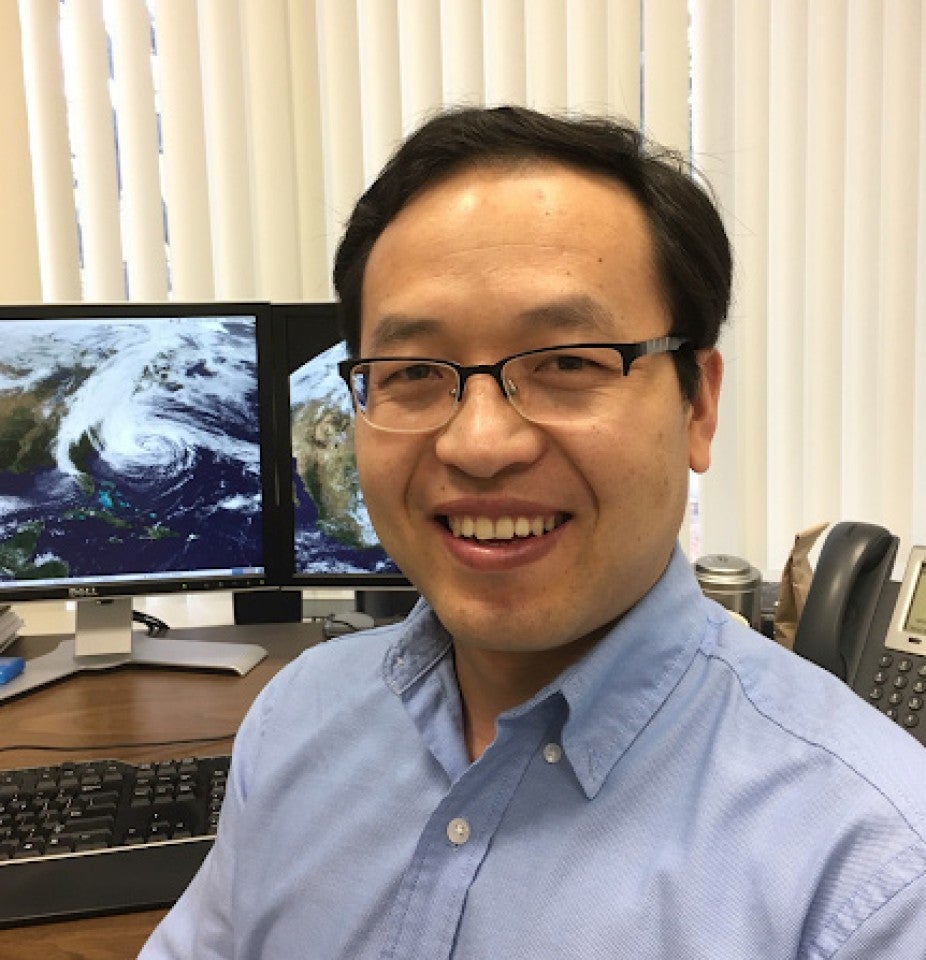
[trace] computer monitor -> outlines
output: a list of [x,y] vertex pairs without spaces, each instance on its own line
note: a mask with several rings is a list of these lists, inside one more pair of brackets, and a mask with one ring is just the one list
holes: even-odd
[[134,661],[247,670],[265,654],[260,648],[132,636],[132,596],[259,587],[273,580],[269,524],[275,491],[270,439],[273,429],[269,363],[272,356],[269,305],[256,303],[0,306],[0,604],[38,599],[76,600],[76,633],[50,654],[29,662],[23,675],[0,689],[1,698],[80,670],[104,668]]
[[289,430],[280,430],[279,472],[292,480],[281,493],[282,512],[281,535],[291,552],[291,584],[302,586],[350,588],[355,593],[357,608],[377,616],[393,616],[409,610],[418,594],[380,544],[363,501],[354,458],[353,421],[349,392],[337,372],[337,362],[347,356],[335,303],[272,304],[279,368],[287,373],[277,378],[278,406],[289,414]]

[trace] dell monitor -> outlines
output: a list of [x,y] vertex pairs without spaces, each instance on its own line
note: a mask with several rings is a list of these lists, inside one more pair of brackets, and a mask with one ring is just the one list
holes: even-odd
[[268,441],[273,429],[269,366],[271,348],[268,305],[255,303],[0,306],[0,603],[53,599],[76,600],[76,632],[53,652],[29,662],[23,675],[0,689],[2,698],[80,670],[105,668],[132,661],[247,671],[265,652],[237,644],[194,643],[159,637],[132,637],[132,597],[139,595],[260,587],[271,581],[268,518],[274,516],[275,483]]
[[418,595],[379,542],[363,501],[354,458],[353,436],[354,422],[350,395],[337,370],[337,362],[348,355],[339,324],[337,304],[331,303],[272,304],[278,366],[286,375],[277,377],[278,407],[288,412],[288,429],[279,431],[278,471],[292,482],[281,485],[281,537],[290,551],[291,584],[306,587],[341,587],[354,591],[357,609],[383,619],[408,612]]

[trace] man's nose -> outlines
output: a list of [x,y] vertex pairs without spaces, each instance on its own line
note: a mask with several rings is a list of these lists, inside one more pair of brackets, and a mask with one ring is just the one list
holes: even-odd
[[450,421],[437,436],[436,453],[440,460],[473,476],[488,479],[509,468],[528,465],[541,456],[545,443],[545,436],[542,429],[528,421],[518,413],[492,375],[477,374],[468,378],[458,408]]

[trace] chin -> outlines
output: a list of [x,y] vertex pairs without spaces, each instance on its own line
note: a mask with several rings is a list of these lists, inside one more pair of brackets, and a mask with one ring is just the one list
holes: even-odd
[[515,653],[541,652],[565,647],[584,633],[576,630],[577,624],[564,622],[554,611],[533,605],[513,606],[509,597],[504,600],[494,601],[483,597],[465,599],[437,597],[431,604],[444,627],[457,642],[487,651]]

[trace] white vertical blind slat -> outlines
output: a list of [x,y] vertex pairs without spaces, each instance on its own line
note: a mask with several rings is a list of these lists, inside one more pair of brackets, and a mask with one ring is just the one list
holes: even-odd
[[12,301],[37,299],[40,294],[41,286],[38,244],[33,199],[33,184],[30,158],[26,98],[23,76],[21,36],[19,15],[15,2],[0,6],[0,87],[4,94],[0,101],[0,125],[4,138],[3,148],[0,152],[0,300]]
[[314,10],[302,0],[289,0],[288,8],[290,29],[289,42],[293,100],[294,147],[298,205],[299,250],[302,280],[301,298],[311,301],[328,299],[329,293],[326,236],[325,199],[318,78],[317,38]]
[[768,455],[766,443],[767,401],[767,242],[768,193],[769,11],[767,1],[744,5],[731,0],[716,0],[696,6],[693,27],[693,144],[695,164],[707,174],[717,194],[734,249],[734,280],[731,319],[720,341],[725,363],[719,426],[712,453],[712,468],[699,482],[703,550],[708,553],[731,551],[765,565],[768,538],[767,519]]
[[296,217],[297,210],[295,156],[292,119],[293,114],[286,0],[244,0],[242,22],[247,83],[247,116],[251,139],[251,188],[254,205],[255,245],[259,296],[282,301],[296,299],[302,288],[299,258],[299,233]]
[[844,216],[845,167],[838,159],[845,156],[845,90],[847,17],[844,3],[809,5],[806,95],[807,100],[806,205],[804,213],[806,245],[806,281],[804,307],[804,336],[800,347],[803,359],[803,407],[801,423],[802,453],[806,488],[803,516],[821,521],[831,519],[833,507],[841,502],[840,463],[840,431],[843,388],[842,365],[842,257],[833,255],[845,249]]
[[526,103],[536,109],[553,113],[563,113],[567,106],[567,70],[566,47],[564,41],[573,27],[566,19],[565,0],[533,0],[525,8],[525,37]]
[[403,103],[402,84],[400,79],[399,28],[396,6],[382,0],[359,0],[357,11],[357,19],[360,83],[359,99],[363,149],[362,153],[364,182],[369,184],[392,151],[401,132]]
[[688,40],[689,20],[687,0],[661,0],[660,3],[643,3],[643,108],[642,121],[646,133],[661,144],[687,152],[690,141],[690,123],[689,100],[690,65]]
[[919,97],[910,93],[922,89],[919,57],[921,4],[918,0],[901,0],[884,6],[884,61],[882,162],[883,188],[880,246],[882,282],[880,312],[883,321],[880,377],[884,385],[879,413],[883,470],[879,471],[881,480],[882,522],[892,530],[908,530],[912,514],[912,495],[909,483],[913,468],[912,445],[909,431],[915,395],[914,384],[916,377],[911,347],[915,341],[915,299],[917,264],[909,254],[916,248],[917,234],[916,205],[910,202],[910,188],[917,183],[918,161],[912,146],[918,139]]
[[[846,98],[853,108],[847,112],[846,141],[853,146],[845,155],[846,191],[844,199],[846,240],[844,259],[843,366],[847,389],[843,399],[842,446],[843,512],[850,517],[863,518],[870,515],[877,496],[877,472],[870,465],[878,462],[874,446],[878,429],[875,398],[880,388],[871,361],[879,339],[878,326],[879,283],[878,268],[881,169],[880,144],[882,124],[881,112],[882,32],[880,9],[866,2],[850,2],[848,12]],[[858,468],[867,461],[868,468]]]
[[109,92],[109,56],[100,0],[71,0],[65,8],[62,33],[66,85],[71,94],[71,140],[74,158],[84,263],[83,286],[85,299],[98,301],[119,301],[125,298],[122,257],[113,109]]
[[327,262],[332,263],[340,230],[364,184],[364,169],[362,131],[360,122],[361,110],[359,56],[356,40],[358,23],[353,5],[342,0],[317,0],[317,31],[318,35],[321,130],[322,141],[325,145],[324,166],[327,200]]
[[[59,0],[23,0],[19,6],[23,39],[23,61],[31,147],[23,139],[21,152],[11,149],[10,132],[6,135],[5,157],[32,157],[35,204],[34,222],[38,241],[38,258],[41,264],[41,297],[48,301],[77,301],[82,299],[73,170],[71,163],[59,28]],[[16,39],[13,29],[4,29],[0,34],[11,47],[2,57],[7,69],[14,70],[16,65],[12,47]],[[22,239],[29,235],[30,225],[22,223],[17,231],[17,249],[29,249]],[[12,264],[5,255],[2,260],[20,277],[29,276],[20,263]],[[5,101],[8,108],[16,101],[8,92]],[[2,88],[7,91],[15,90],[14,84],[4,82]],[[1,128],[11,132],[14,125],[4,122]],[[10,184],[15,182],[13,177],[4,176],[3,181]],[[13,218],[4,217],[2,222],[13,225]],[[28,196],[27,192],[17,190],[20,199]]]
[[480,0],[440,0],[441,22],[441,55],[443,70],[443,100],[446,105],[478,104],[483,102],[484,84],[483,18]]
[[[734,130],[733,165],[734,215],[729,231],[734,247],[734,296],[732,316],[732,361],[736,366],[735,390],[726,398],[736,406],[736,442],[732,454],[739,466],[737,497],[739,507],[736,537],[726,541],[775,577],[785,561],[776,553],[770,557],[768,546],[769,460],[777,455],[767,444],[766,423],[773,414],[768,397],[768,348],[770,333],[768,294],[769,243],[767,230],[769,203],[770,134],[767,121],[770,97],[769,0],[759,0],[746,6],[734,3]],[[728,461],[719,464],[714,476],[725,476],[733,467]],[[715,515],[724,511],[723,499],[714,500]],[[715,538],[711,550],[731,549]],[[706,524],[705,537],[712,531]]]
[[408,134],[442,103],[442,81],[440,5],[433,0],[403,0],[398,6],[398,60],[401,89],[402,117],[402,132]]
[[[926,17],[921,17],[919,42],[920,68],[918,101],[919,105],[918,171],[917,178],[917,215],[918,221],[916,255],[916,264],[926,264],[926,92]],[[917,273],[915,316],[915,337],[913,347],[916,369],[914,402],[911,435],[917,438],[926,437],[926,331],[926,270],[919,269]],[[919,543],[926,541],[926,442],[914,443],[911,489],[912,510],[911,529],[919,532]]]
[[249,170],[250,164],[248,129],[245,108],[245,84],[239,0],[200,0],[197,8],[203,91],[203,128],[207,179],[205,195],[208,202],[215,296],[219,299],[232,300],[255,298],[258,294],[253,242],[254,230]]
[[158,74],[163,152],[163,174],[170,252],[171,297],[180,300],[211,299],[215,294],[204,127],[202,70],[200,56],[199,27],[195,5],[175,0],[154,0],[154,25],[158,50]]
[[[738,219],[734,176],[736,152],[735,146],[734,23],[732,0],[712,0],[694,7],[692,21],[692,158],[697,168],[711,183],[731,236]],[[735,544],[739,533],[739,520],[743,512],[741,480],[745,464],[739,453],[742,438],[738,414],[743,383],[738,344],[740,325],[735,319],[735,307],[733,326],[724,333],[722,343],[725,365],[719,429],[715,437],[710,472],[695,480],[699,494],[699,526],[711,533],[706,545],[703,535],[698,542],[702,551],[721,552]]]
[[151,22],[146,8],[140,5],[108,2],[104,9],[111,34],[113,69],[113,88],[118,136],[124,257],[126,261],[129,298],[140,300],[164,300],[167,295],[167,266],[163,224],[156,110],[151,67]]
[[567,86],[566,101],[570,110],[586,113],[609,113],[608,82],[609,69],[608,58],[608,15],[607,0],[566,0],[565,7],[566,28],[565,33],[566,79]]
[[609,72],[608,83],[608,101],[610,112],[639,125],[642,114],[641,79],[641,46],[642,20],[640,0],[607,0],[607,22],[604,28],[607,38]]
[[768,308],[769,318],[768,356],[769,418],[766,426],[768,449],[774,453],[768,464],[770,492],[768,506],[770,555],[785,557],[791,546],[794,532],[801,528],[804,506],[804,465],[800,426],[804,417],[803,372],[807,360],[802,349],[804,334],[805,265],[806,158],[807,154],[806,85],[807,33],[806,7],[802,0],[784,0],[771,6],[770,33],[770,67],[771,93],[769,117]]
[[527,100],[525,30],[524,6],[521,0],[483,0],[483,38],[485,81],[485,97],[487,105],[492,106],[513,103],[525,104]]

